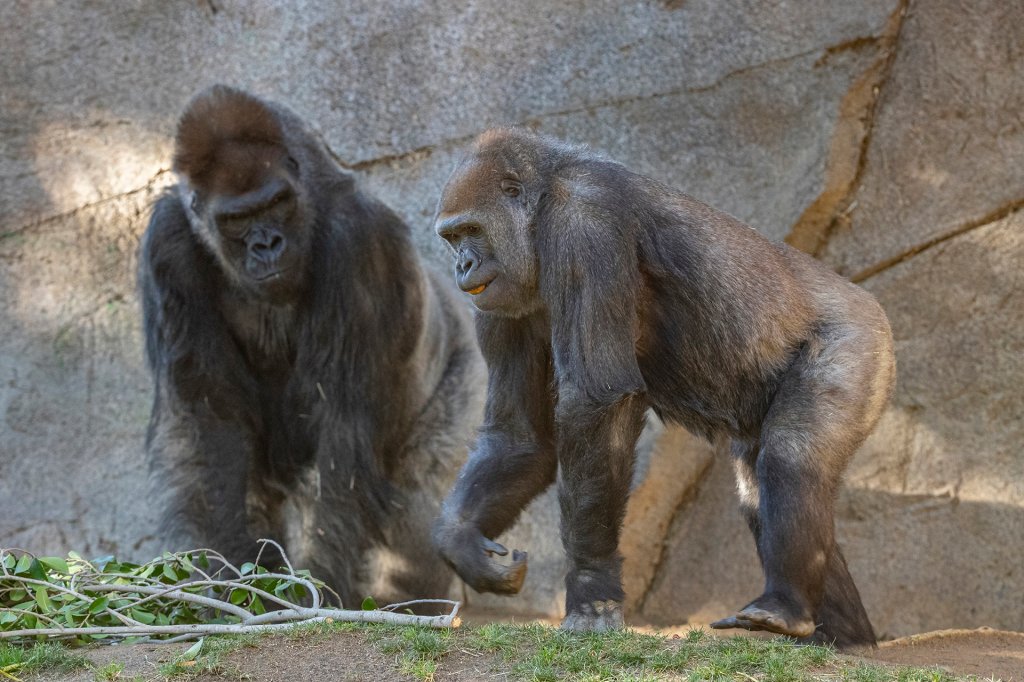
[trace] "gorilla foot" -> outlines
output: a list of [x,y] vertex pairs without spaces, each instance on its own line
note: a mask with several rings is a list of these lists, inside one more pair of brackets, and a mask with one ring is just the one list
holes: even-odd
[[583,604],[568,613],[560,625],[560,629],[573,632],[602,632],[621,629],[624,624],[621,603],[612,600],[596,601]]
[[519,592],[526,577],[528,562],[528,553],[514,549],[511,554],[511,564],[502,564],[494,559],[494,555],[505,556],[509,553],[505,547],[485,536],[473,527],[466,526],[450,527],[443,523],[435,528],[434,541],[445,560],[468,585],[477,591],[511,595]]
[[808,637],[815,632],[816,626],[812,618],[796,614],[793,609],[785,605],[781,600],[771,596],[763,596],[749,604],[735,615],[711,623],[710,628],[717,629],[742,628],[752,631],[766,631],[798,638]]

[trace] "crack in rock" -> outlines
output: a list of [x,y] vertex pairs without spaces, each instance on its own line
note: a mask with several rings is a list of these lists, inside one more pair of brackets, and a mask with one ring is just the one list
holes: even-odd
[[16,236],[33,229],[74,216],[80,212],[151,190],[165,177],[170,174],[171,170],[162,168],[142,186],[84,204],[64,212],[43,217],[20,226],[8,231],[0,233],[0,241]]
[[[727,72],[710,83],[671,89],[666,91],[623,97],[565,109],[545,112],[523,118],[510,125],[537,128],[544,119],[583,113],[591,114],[600,110],[683,95],[705,93],[718,88],[731,79],[764,69],[778,66],[819,54],[815,67],[824,64],[831,55],[860,48],[884,40],[884,36],[859,36],[831,46],[820,47],[746,66]],[[469,143],[480,133],[473,133],[446,139],[406,151],[348,163],[332,151],[335,161],[345,169],[360,171],[379,165],[401,162],[416,157],[428,158],[436,149]],[[908,0],[903,0],[900,7],[904,6]]]
[[889,258],[883,260],[851,276],[850,280],[855,283],[860,283],[880,273],[908,260],[945,242],[1004,219],[1019,211],[1024,209],[1024,196],[1001,206],[993,211],[977,219],[963,224],[951,230],[908,248]]
[[[839,112],[828,155],[822,192],[803,212],[785,239],[788,244],[816,256],[821,256],[837,226],[849,220],[849,215],[856,206],[854,197],[863,177],[869,147],[882,92],[892,70],[904,21],[909,7],[909,0],[901,0],[890,16],[880,36],[873,40],[854,39],[836,47],[836,52],[875,43],[878,47],[878,56],[861,76],[854,82],[839,105]],[[819,62],[824,63],[832,53],[827,50]]]

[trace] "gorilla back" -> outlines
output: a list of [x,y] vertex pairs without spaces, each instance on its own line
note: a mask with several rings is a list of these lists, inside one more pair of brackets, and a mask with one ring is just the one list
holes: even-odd
[[281,540],[294,563],[310,567],[348,602],[367,594],[384,599],[436,596],[446,592],[451,576],[428,542],[428,525],[462,461],[482,407],[483,369],[466,312],[444,283],[420,264],[407,227],[392,211],[357,188],[353,178],[337,167],[321,140],[290,110],[222,85],[196,95],[179,121],[173,165],[181,181],[158,201],[141,245],[139,275],[149,365],[156,385],[147,445],[153,481],[164,508],[160,540],[167,550],[208,545],[236,562],[254,558],[259,536]]

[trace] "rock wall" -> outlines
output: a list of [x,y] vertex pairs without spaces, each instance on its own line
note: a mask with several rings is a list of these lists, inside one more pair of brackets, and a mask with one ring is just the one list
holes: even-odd
[[[47,552],[145,554],[160,548],[144,498],[142,444],[151,391],[142,363],[133,255],[155,194],[172,180],[168,171],[174,120],[192,92],[214,82],[231,83],[288,103],[319,126],[341,161],[412,224],[423,253],[442,265],[447,260],[428,224],[440,187],[467,140],[492,123],[518,123],[590,145],[740,217],[775,239],[787,239],[870,289],[888,310],[897,339],[899,383],[891,408],[853,464],[840,500],[839,536],[879,633],[895,636],[932,628],[989,626],[1024,629],[1024,393],[1024,273],[1024,119],[1024,4],[999,0],[863,0],[843,3],[688,0],[620,2],[373,2],[193,0],[126,3],[61,3],[45,1],[0,4],[0,437],[0,544]],[[674,427],[652,429],[623,541],[632,618],[657,623],[703,622],[738,607],[762,587],[753,546],[735,508],[727,459]],[[554,531],[558,512],[550,493],[536,502],[508,542],[531,551],[531,572],[523,597],[505,601],[469,595],[471,603],[520,612],[557,613],[562,559]]]

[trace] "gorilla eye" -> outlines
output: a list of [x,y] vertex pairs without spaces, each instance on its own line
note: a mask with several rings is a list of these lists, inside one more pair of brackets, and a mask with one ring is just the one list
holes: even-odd
[[299,170],[299,164],[295,158],[291,156],[288,156],[287,159],[288,164],[290,165],[293,171],[298,172]]
[[522,191],[522,187],[519,182],[511,179],[504,179],[501,184],[502,191],[506,196],[513,197],[518,197]]
[[190,207],[193,212],[198,213],[198,198],[197,194],[193,192],[191,196]]
[[464,235],[471,237],[478,237],[481,233],[481,229],[478,225],[470,224],[464,228]]

